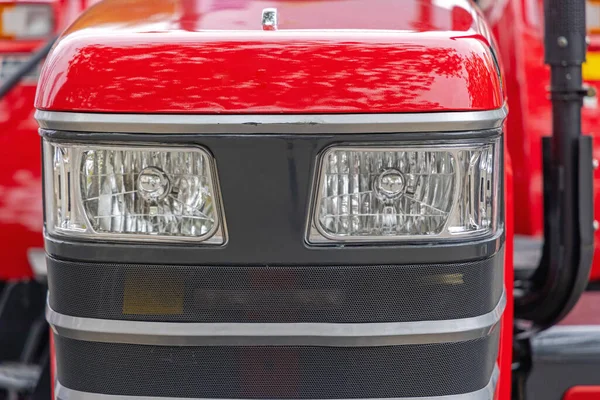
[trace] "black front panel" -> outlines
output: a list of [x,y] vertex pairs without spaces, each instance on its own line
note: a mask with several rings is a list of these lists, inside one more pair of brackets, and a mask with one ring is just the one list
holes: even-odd
[[[202,145],[215,157],[222,195],[228,242],[222,246],[182,243],[112,243],[47,235],[50,306],[68,321],[70,316],[98,319],[173,322],[291,323],[308,322],[349,323],[428,321],[477,317],[492,311],[499,302],[503,287],[503,223],[493,237],[462,238],[443,243],[434,240],[356,245],[315,245],[305,242],[317,156],[328,146],[340,143],[378,143],[431,139],[451,142],[454,136],[474,142],[501,133],[497,130],[443,134],[275,135],[174,135],[104,134],[42,131],[42,135],[69,140]],[[469,393],[484,388],[490,380],[497,356],[499,331],[497,326],[489,336],[462,342],[370,347],[248,346],[169,346],[95,342],[68,338],[69,330],[57,330],[57,379],[66,389],[114,395],[184,397],[222,399],[335,399],[423,397]],[[78,338],[91,340],[84,325],[95,320],[73,321]],[[151,338],[153,326],[140,322],[135,326]],[[93,340],[110,340],[96,335]]]
[[499,254],[491,258],[468,263],[378,266],[168,266],[109,264],[66,262],[48,258],[50,305],[56,312],[75,316],[104,319],[197,322],[334,322],[338,323],[395,322],[450,319],[474,317],[490,312],[497,304],[502,293],[503,258]]
[[372,243],[368,245],[306,245],[306,229],[317,162],[322,151],[332,145],[347,143],[360,144],[411,143],[434,140],[452,143],[460,136],[461,143],[481,143],[482,138],[489,138],[500,134],[499,129],[475,132],[325,135],[193,135],[103,134],[41,131],[43,135],[57,140],[120,143],[202,146],[212,154],[216,163],[222,197],[228,240],[225,246],[192,244],[148,243],[140,242],[124,243],[81,240],[71,237],[50,236],[46,242],[46,250],[57,258],[84,261],[146,264],[213,265],[241,264],[250,265],[386,265],[461,262],[486,258],[498,251],[503,240],[502,223],[495,237],[457,238],[441,244],[437,238],[409,243],[404,242]]
[[117,395],[244,399],[323,399],[378,398],[438,396],[471,392],[484,388],[490,380],[497,354],[498,332],[498,327],[490,337],[463,342],[434,344],[375,347],[302,347],[296,346],[222,347],[178,347],[86,342],[60,337],[56,337],[58,380],[62,385],[75,390]]

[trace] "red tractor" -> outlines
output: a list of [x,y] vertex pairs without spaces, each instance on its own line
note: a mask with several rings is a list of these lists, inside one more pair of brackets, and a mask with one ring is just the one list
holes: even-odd
[[590,133],[598,116],[591,65],[581,73],[589,49],[593,65],[595,37],[586,30],[586,11],[593,26],[595,7],[580,0],[429,1],[355,0],[292,1],[104,0],[87,11],[60,36],[42,68],[35,104],[42,139],[46,260],[49,291],[46,316],[53,330],[56,399],[408,399],[469,400],[548,399],[600,399],[600,321],[597,315],[583,315],[597,299],[588,278],[600,279],[600,259],[594,269],[594,179],[600,179]]

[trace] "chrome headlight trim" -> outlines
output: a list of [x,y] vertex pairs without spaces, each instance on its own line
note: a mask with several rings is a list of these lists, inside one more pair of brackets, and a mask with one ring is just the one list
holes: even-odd
[[[501,197],[502,179],[502,167],[500,163],[503,143],[501,134],[487,139],[465,140],[456,139],[450,144],[441,141],[405,142],[400,141],[385,143],[359,143],[343,142],[329,146],[320,153],[316,162],[310,199],[309,213],[307,219],[305,238],[308,245],[355,245],[381,243],[389,243],[402,244],[414,242],[419,243],[427,242],[444,243],[461,240],[476,240],[492,236],[501,228],[501,205],[498,201]],[[318,208],[323,198],[322,187],[325,179],[324,162],[328,155],[335,151],[390,151],[390,149],[397,149],[404,152],[415,151],[440,151],[447,152],[455,156],[459,151],[468,150],[486,144],[493,146],[495,170],[493,172],[493,188],[495,195],[493,199],[493,223],[489,229],[453,234],[447,231],[448,226],[457,208],[457,199],[459,192],[455,190],[453,195],[452,206],[448,217],[440,234],[416,235],[363,235],[345,236],[332,234],[326,231],[318,220]],[[462,177],[460,171],[456,171],[457,181]]]
[[[97,142],[91,143],[76,141],[67,141],[44,138],[43,143],[44,152],[43,169],[44,180],[45,226],[46,230],[50,235],[66,237],[77,239],[86,239],[116,242],[180,243],[192,243],[211,245],[225,245],[227,241],[227,232],[217,168],[215,160],[211,153],[206,148],[196,145],[183,145],[155,143]],[[52,211],[54,183],[53,185],[54,176],[51,166],[52,160],[48,159],[48,149],[54,145],[67,146],[81,151],[97,149],[116,149],[121,150],[166,152],[170,150],[191,152],[199,154],[205,158],[209,167],[208,186],[212,188],[215,207],[215,222],[209,231],[200,236],[175,236],[132,233],[121,233],[99,232],[92,227],[83,205],[83,198],[79,184],[73,185],[72,192],[75,198],[75,206],[78,212],[87,222],[86,229],[78,232],[57,228],[55,224],[56,217]],[[82,172],[80,167],[72,179],[77,183]],[[81,164],[81,153],[78,159],[73,162],[74,165]]]

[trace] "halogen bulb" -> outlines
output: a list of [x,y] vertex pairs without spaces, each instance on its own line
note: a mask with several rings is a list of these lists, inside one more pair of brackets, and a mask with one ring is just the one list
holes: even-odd
[[157,201],[162,199],[167,196],[170,190],[170,181],[166,173],[159,168],[150,166],[143,169],[140,173],[137,182],[137,188],[142,198],[148,201]]
[[395,169],[387,169],[380,173],[374,181],[374,189],[378,196],[380,198],[384,200],[392,200],[401,196],[405,188],[405,179],[402,173]]

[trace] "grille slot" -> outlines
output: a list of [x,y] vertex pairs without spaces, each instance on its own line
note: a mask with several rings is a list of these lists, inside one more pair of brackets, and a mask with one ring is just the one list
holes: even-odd
[[334,323],[397,322],[453,319],[474,317],[493,311],[501,296],[503,287],[503,271],[502,258],[499,254],[494,257],[469,263],[376,266],[163,266],[67,262],[48,258],[50,305],[56,312],[74,316],[105,319],[175,322],[328,322]]
[[478,390],[486,386],[491,378],[496,359],[499,329],[497,327],[490,336],[470,341],[451,343],[377,347],[301,347],[297,346],[221,347],[180,347],[88,342],[56,336],[58,380],[65,387],[81,391],[116,395],[256,399],[270,398],[293,399],[380,398],[437,396],[466,393]]

